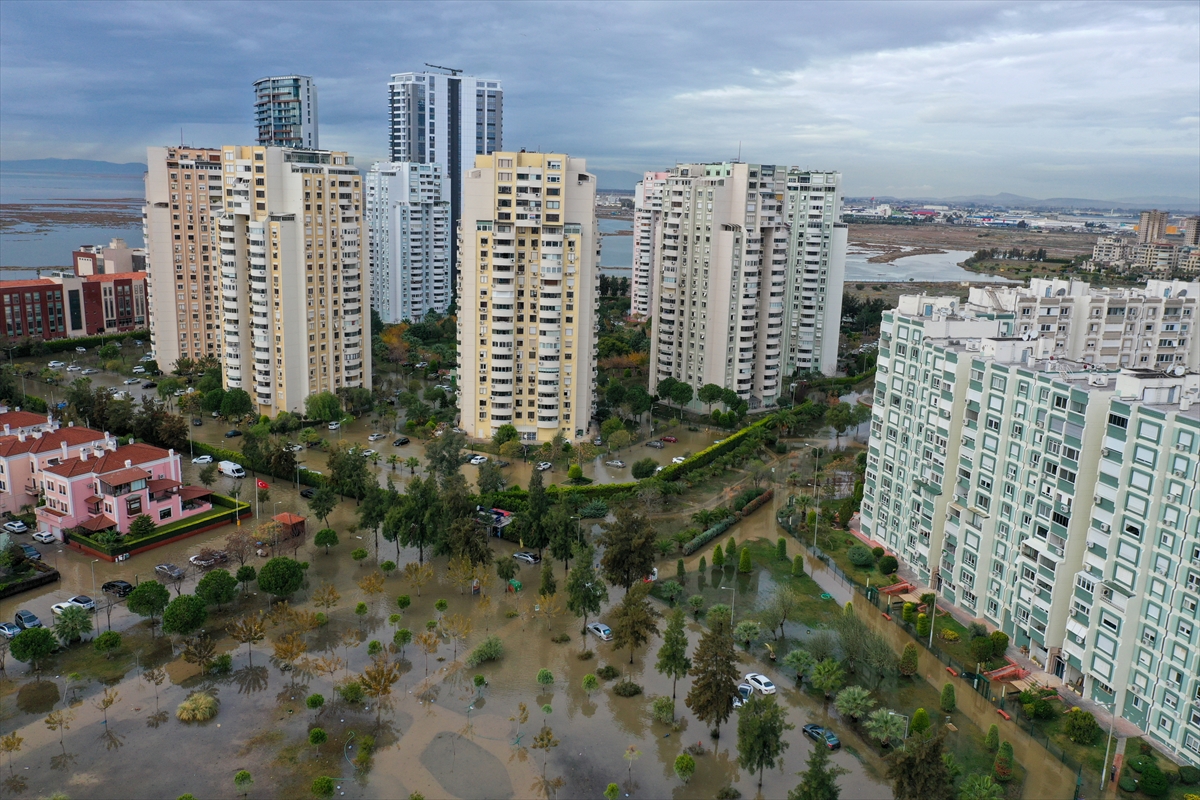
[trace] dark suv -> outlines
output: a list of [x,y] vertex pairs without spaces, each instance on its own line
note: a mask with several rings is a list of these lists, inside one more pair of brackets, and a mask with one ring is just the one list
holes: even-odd
[[133,591],[134,586],[126,581],[122,580],[115,580],[104,583],[101,588],[103,592],[112,594],[119,598],[123,598],[129,595]]

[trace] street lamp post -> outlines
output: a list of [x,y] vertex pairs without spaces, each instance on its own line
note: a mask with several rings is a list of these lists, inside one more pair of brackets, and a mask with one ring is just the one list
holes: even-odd
[[889,711],[889,716],[903,717],[905,720],[905,728],[904,739],[906,740],[908,736],[910,721],[910,717],[893,711]]
[[1103,791],[1107,784],[1110,772],[1108,761],[1113,735],[1113,729],[1115,725],[1115,699],[1113,703],[1102,703],[1102,705],[1109,707],[1111,714],[1109,731],[1106,743],[1106,748],[1101,777],[1101,791]]
[[731,626],[734,618],[736,599],[736,587],[729,587],[719,586],[717,590],[719,591],[724,590],[728,590],[732,592],[731,611]]
[[91,572],[93,593],[92,597],[94,602],[95,597],[96,593],[95,576],[94,571],[94,564],[100,560],[98,559],[93,559],[90,564]]

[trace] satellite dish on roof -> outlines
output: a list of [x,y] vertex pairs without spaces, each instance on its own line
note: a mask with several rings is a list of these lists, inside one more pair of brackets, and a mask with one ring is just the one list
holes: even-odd
[[1022,335],[1022,339],[1025,341],[1030,341],[1031,335],[1029,332],[1023,332]]
[[1066,292],[1066,290],[1061,288],[1056,292],[1056,296],[1065,296]]

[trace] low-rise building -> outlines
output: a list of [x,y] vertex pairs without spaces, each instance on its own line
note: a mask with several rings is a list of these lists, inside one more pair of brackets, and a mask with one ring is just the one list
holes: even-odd
[[0,281],[0,304],[3,308],[4,320],[3,335],[11,339],[47,340],[111,334],[144,329],[148,323],[146,274],[142,272],[82,275],[67,270],[49,273],[48,277],[13,281]]
[[100,447],[82,447],[75,458],[69,457],[67,445],[62,445],[62,456],[54,463],[48,463],[35,475],[45,503],[37,508],[38,527],[62,540],[65,532],[77,527],[92,533],[111,531],[127,534],[131,521],[146,513],[159,525],[187,518],[211,509],[210,492],[202,487],[183,487],[180,456],[173,451],[141,443],[119,446],[110,438]]
[[[0,512],[19,513],[24,506],[36,506],[41,493],[40,474],[45,468],[80,457],[85,450],[94,455],[115,446],[115,441],[105,433],[90,428],[70,426],[60,428],[47,417],[19,411],[11,411],[0,415],[3,420],[3,433],[0,437]],[[40,420],[40,424],[33,424],[35,418]]]

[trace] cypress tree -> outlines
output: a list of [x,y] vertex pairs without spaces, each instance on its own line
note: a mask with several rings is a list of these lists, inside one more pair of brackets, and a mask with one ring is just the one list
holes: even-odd
[[721,546],[717,544],[713,553],[713,568],[723,568],[725,561]]
[[752,563],[748,547],[743,547],[741,551],[738,566],[738,572],[742,574],[749,574],[752,570]]

